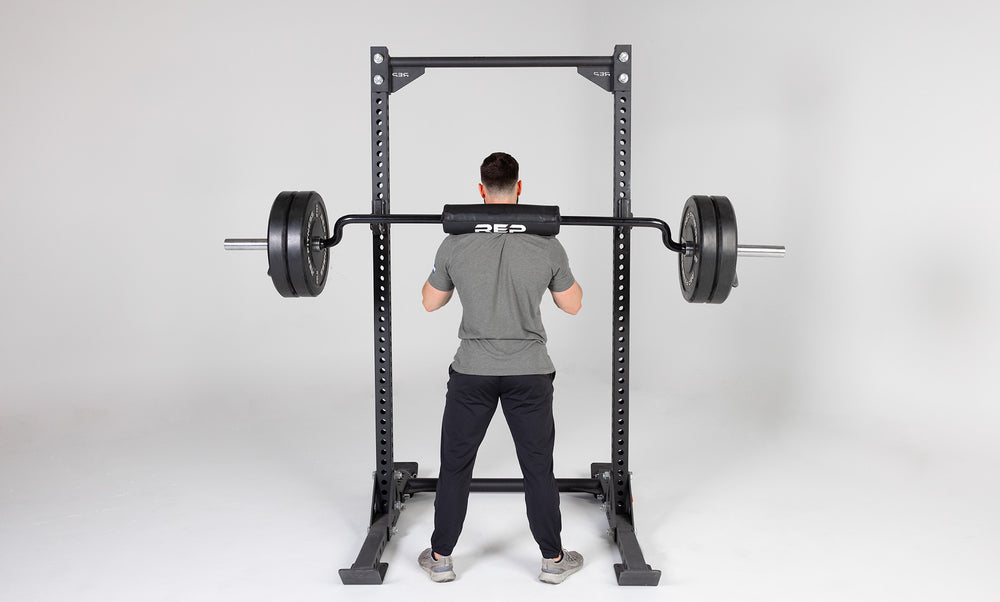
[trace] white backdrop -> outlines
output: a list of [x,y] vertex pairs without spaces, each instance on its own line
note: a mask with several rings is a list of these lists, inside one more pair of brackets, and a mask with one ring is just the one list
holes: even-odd
[[[370,237],[366,227],[348,228],[321,298],[286,301],[273,292],[262,253],[224,253],[222,238],[263,236],[271,200],[279,190],[319,190],[332,216],[370,210],[368,47],[385,44],[392,55],[607,55],[616,43],[633,44],[633,211],[675,224],[690,194],[728,194],[737,209],[742,242],[787,244],[786,259],[741,261],[739,286],[723,306],[688,306],[678,291],[675,257],[651,230],[633,234],[633,467],[645,493],[652,533],[643,548],[666,575],[661,588],[689,584],[692,600],[733,594],[714,587],[711,566],[769,567],[807,557],[793,586],[734,590],[750,597],[942,595],[930,577],[896,580],[871,567],[892,557],[919,576],[929,559],[960,558],[937,569],[968,586],[963,599],[995,599],[1000,584],[979,568],[996,565],[1000,408],[994,374],[1000,358],[1000,259],[992,234],[1000,186],[999,7],[979,2],[515,2],[485,6],[459,2],[11,2],[0,5],[0,213],[3,277],[0,402],[0,590],[30,600],[79,590],[106,601],[115,568],[81,568],[52,586],[52,553],[74,529],[84,533],[79,555],[129,558],[128,547],[90,531],[95,516],[119,526],[114,499],[164,501],[154,457],[178,468],[221,457],[211,442],[235,436],[257,455],[234,455],[238,467],[277,462],[304,487],[343,488],[312,503],[349,509],[332,521],[320,567],[330,577],[316,595],[345,595],[331,567],[347,566],[361,540],[371,449]],[[438,212],[445,202],[476,202],[477,164],[495,149],[520,159],[527,203],[559,203],[564,214],[609,214],[612,196],[610,96],[569,70],[433,70],[391,98],[392,207],[395,212]],[[607,453],[609,231],[580,228],[560,235],[585,294],[582,315],[572,318],[547,307],[545,317],[559,374],[560,476],[578,476]],[[457,343],[458,303],[430,316],[419,305],[419,292],[442,234],[431,226],[393,229],[397,460],[418,460],[433,473],[444,371]],[[793,505],[809,541],[764,538],[776,552],[751,562],[724,537],[727,494],[699,502],[714,486],[739,488],[742,463],[755,456],[765,472],[801,452],[807,459],[760,496],[784,500],[814,486],[837,492]],[[517,473],[501,423],[483,448],[482,475]],[[208,577],[163,593],[164,599],[239,596]],[[829,535],[832,558],[802,551]],[[832,588],[819,565],[828,561],[846,582]],[[274,503],[273,512],[295,514],[301,497]],[[196,485],[174,474],[174,495],[189,495]],[[671,543],[700,540],[695,526],[720,533],[700,546]],[[828,532],[821,526],[845,510],[850,520]],[[768,513],[770,534],[792,528]],[[695,520],[710,507],[712,528]]]

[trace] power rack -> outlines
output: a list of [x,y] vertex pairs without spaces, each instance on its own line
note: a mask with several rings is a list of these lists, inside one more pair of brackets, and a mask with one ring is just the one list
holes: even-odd
[[[389,97],[433,68],[576,68],[579,74],[613,95],[613,171],[612,218],[632,218],[630,198],[632,45],[616,45],[611,56],[495,57],[391,57],[386,46],[370,47],[371,82],[372,182],[372,216],[390,215]],[[392,317],[391,270],[391,231],[389,223],[372,224],[374,324],[375,467],[369,532],[353,565],[338,572],[344,584],[382,584],[389,564],[379,561],[394,533],[404,501],[414,493],[435,491],[437,478],[417,478],[417,462],[395,462],[393,447]],[[609,531],[620,551],[621,563],[614,565],[618,585],[658,585],[661,573],[646,564],[635,534],[629,464],[630,227],[614,227],[612,242],[613,280],[611,391],[611,461],[590,464],[591,478],[557,479],[559,492],[586,492],[600,499],[609,524]],[[472,483],[472,492],[523,492],[522,479],[475,478]]]

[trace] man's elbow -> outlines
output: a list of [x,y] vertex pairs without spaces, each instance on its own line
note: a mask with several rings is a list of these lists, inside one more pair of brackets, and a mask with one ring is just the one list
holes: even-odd
[[433,295],[423,294],[422,297],[422,304],[424,308],[427,312],[432,312],[440,308],[443,305],[437,301]]
[[571,315],[576,315],[582,307],[582,296],[575,298],[558,300],[556,304],[561,310]]

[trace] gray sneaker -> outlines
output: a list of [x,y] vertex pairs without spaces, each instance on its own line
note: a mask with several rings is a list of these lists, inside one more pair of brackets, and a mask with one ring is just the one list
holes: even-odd
[[567,577],[581,569],[584,561],[582,555],[577,552],[564,550],[560,561],[556,562],[552,559],[543,559],[542,564],[541,572],[538,577],[540,581],[552,584],[558,584],[564,581]]
[[438,560],[434,560],[431,548],[427,548],[419,555],[418,560],[419,565],[428,573],[434,582],[448,582],[456,579],[451,556],[440,556]]

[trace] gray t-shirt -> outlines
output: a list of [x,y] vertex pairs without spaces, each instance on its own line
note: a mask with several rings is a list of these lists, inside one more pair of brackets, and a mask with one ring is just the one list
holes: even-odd
[[541,319],[540,304],[545,291],[563,292],[575,283],[565,250],[555,237],[521,234],[472,233],[448,236],[440,245],[429,281],[434,288],[441,291],[457,290],[463,307],[463,315],[458,335],[461,340],[452,368],[462,374],[497,376],[552,373],[555,369],[546,351],[546,335]]

